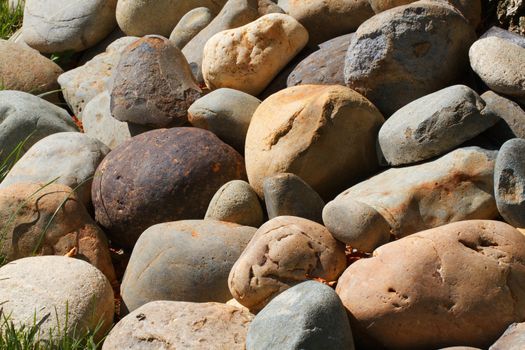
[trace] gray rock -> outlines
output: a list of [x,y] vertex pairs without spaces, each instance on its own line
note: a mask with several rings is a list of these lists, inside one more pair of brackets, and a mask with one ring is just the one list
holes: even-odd
[[117,40],[107,47],[105,52],[96,56],[84,65],[66,72],[58,77],[58,82],[63,90],[63,94],[66,101],[75,115],[81,119],[84,106],[93,98],[103,91],[110,89],[112,72],[119,62],[122,52],[128,45],[139,39],[135,37],[125,37]]
[[257,0],[228,0],[217,16],[212,20],[210,24],[189,41],[182,51],[187,60],[198,83],[203,85],[204,81],[202,74],[202,69],[203,52],[205,44],[212,36],[221,31],[239,27],[249,23],[253,21],[259,17]]
[[497,216],[497,208],[493,194],[494,178],[494,165],[497,152],[484,150],[477,147],[470,147],[455,150],[436,160],[427,163],[401,168],[392,168],[354,186],[342,193],[326,205],[323,211],[324,224],[335,238],[350,245],[354,248],[369,252],[388,240],[388,236],[392,234],[399,238],[427,229],[462,220],[481,219],[491,219]]
[[378,141],[380,149],[387,162],[394,166],[413,163],[441,155],[459,146],[466,141],[471,139],[496,124],[500,120],[498,116],[487,112],[484,102],[475,91],[464,85],[455,85],[420,98],[403,107],[396,112],[384,123],[379,132]]
[[0,91],[0,144],[2,150],[0,154],[0,161],[2,161],[22,142],[26,140],[20,154],[22,155],[34,144],[41,139],[49,135],[60,132],[73,132],[78,130],[73,120],[66,111],[40,98],[27,93],[16,91]]
[[334,84],[345,85],[344,78],[344,66],[346,53],[351,40],[354,35],[353,33],[341,36],[320,44],[319,49],[300,62],[287,77],[287,87],[303,84],[309,84],[332,85]]
[[192,125],[200,128],[209,130],[216,134],[223,141],[233,147],[242,154],[244,153],[245,140],[248,128],[253,114],[262,101],[246,93],[237,90],[226,88],[222,88],[213,91],[194,102],[188,110],[188,119]]
[[481,39],[489,37],[496,37],[507,40],[511,42],[524,48],[525,48],[525,37],[523,36],[509,31],[495,26],[493,26],[483,34],[480,38]]
[[194,37],[212,21],[215,15],[209,8],[203,7],[198,7],[186,13],[177,24],[171,33],[169,38],[180,50]]
[[[59,331],[73,337],[73,330],[76,329],[76,337],[80,336],[85,330],[95,330],[99,326],[95,339],[101,339],[112,325],[114,313],[114,302],[113,291],[109,282],[99,270],[88,263],[80,260],[61,256],[43,256],[25,258],[14,261],[0,268],[0,300],[2,312],[2,320],[6,316],[17,326],[23,325],[30,327],[37,323],[40,327],[40,339],[44,340],[49,338],[51,331],[55,339],[60,338]],[[66,318],[68,326],[65,330]]]
[[180,50],[169,40],[160,36],[146,36],[129,45],[123,52],[113,76],[110,105],[112,116],[118,120],[158,128],[183,125],[187,120],[187,111],[190,105],[201,96],[201,92],[192,75],[190,68]]
[[80,200],[87,205],[91,200],[91,183],[97,167],[109,150],[103,143],[82,133],[76,132],[62,132],[53,134],[42,139],[33,145],[21,159],[15,164],[1,184],[0,188],[4,188],[10,185],[18,183],[47,183],[51,181],[68,186],[75,190]]
[[504,334],[488,349],[490,350],[521,350],[525,348],[525,323],[514,323],[508,327]]
[[506,141],[515,138],[525,138],[525,112],[518,104],[491,91],[488,91],[481,95],[481,97],[486,103],[485,111],[489,114],[497,115],[500,119],[494,126],[486,131],[483,135],[487,136],[498,148]]
[[475,39],[474,30],[463,16],[453,7],[444,2],[422,0],[403,6],[396,7],[378,14],[368,20],[359,27],[348,49],[345,65],[345,81],[347,85],[364,95],[387,117],[403,106],[416,99],[450,85],[461,78],[468,66],[468,48]]
[[145,305],[125,317],[113,328],[103,344],[102,350],[119,350],[123,349],[136,350],[141,350],[212,349],[245,350],[245,339],[249,324],[253,317],[249,312],[233,306],[216,303],[196,303],[165,301],[155,301]]
[[320,195],[298,176],[291,173],[282,173],[265,178],[263,182],[263,187],[264,199],[269,219],[272,219],[278,216],[296,216],[311,220],[322,224],[322,211],[325,204]]
[[343,304],[333,289],[319,282],[309,281],[297,285],[285,291],[276,297],[262,310],[255,317],[249,327],[246,342],[246,350],[267,349],[342,349],[353,350],[354,346],[351,328]]
[[227,183],[220,188],[213,197],[205,215],[205,219],[211,219],[239,224],[247,226],[258,227],[263,224],[263,212],[257,195],[247,182],[240,180],[234,180]]
[[255,228],[211,220],[191,220],[172,222],[155,225],[146,230],[139,238],[132,253],[121,287],[121,293],[123,302],[122,306],[128,313],[149,302],[157,300],[165,300],[199,302],[225,302],[231,299],[227,281],[230,270],[252,237],[256,230]]
[[116,119],[111,115],[110,104],[110,95],[108,91],[104,91],[87,103],[82,114],[82,121],[84,132],[88,135],[99,140],[111,149],[113,149],[132,137],[152,129],[144,126],[120,121]]
[[494,191],[498,209],[502,217],[511,225],[521,228],[525,227],[525,140],[520,138],[516,138],[505,142],[498,153],[495,165],[494,176]]
[[117,4],[117,0],[94,0],[90,1],[78,0],[28,0],[24,7],[23,34],[24,41],[30,46],[41,52],[48,53],[71,51],[78,52],[95,45],[110,33],[116,27],[115,11]]

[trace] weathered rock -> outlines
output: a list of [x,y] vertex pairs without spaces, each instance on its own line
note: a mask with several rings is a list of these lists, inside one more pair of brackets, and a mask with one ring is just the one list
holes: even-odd
[[272,0],[258,0],[258,11],[261,16],[272,13],[285,13],[285,11]]
[[308,33],[304,27],[292,17],[287,15],[274,13],[266,15],[253,22],[241,27],[220,32],[211,37],[204,47],[202,66],[202,72],[205,83],[211,90],[223,87],[231,88],[245,92],[255,96],[262,92],[272,80],[306,44],[308,39]]
[[481,133],[498,122],[499,116],[486,112],[485,103],[475,91],[464,85],[455,85],[420,98],[403,107],[396,112],[384,123],[379,132],[378,141],[380,150],[388,163],[393,166],[414,163],[444,154]]
[[[16,325],[25,325],[26,329],[34,324],[39,325],[40,335],[41,340],[48,339],[51,331],[55,341],[65,334],[72,336],[81,337],[87,329],[93,331],[98,330],[94,339],[101,339],[112,325],[114,313],[114,302],[113,291],[110,284],[106,278],[98,269],[83,261],[67,257],[55,256],[43,256],[19,259],[0,268],[0,299],[2,303],[2,317],[6,316]],[[67,330],[65,326],[67,321]]]
[[322,211],[325,204],[321,197],[306,183],[299,176],[289,173],[281,173],[264,179],[263,184],[263,191],[268,217],[272,219],[279,216],[293,216],[305,218],[322,224]]
[[515,227],[525,228],[525,158],[525,140],[520,138],[516,138],[505,142],[498,153],[495,165],[494,176],[494,191],[498,209],[501,215],[507,222]]
[[456,150],[432,162],[401,168],[393,168],[354,186],[342,193],[326,206],[323,211],[324,224],[335,238],[361,251],[370,251],[387,242],[391,233],[399,238],[427,229],[462,220],[477,219],[493,219],[498,215],[493,192],[494,165],[497,152],[484,150],[477,147],[470,147]]
[[143,36],[149,34],[156,34],[168,37],[174,28],[184,15],[195,8],[202,7],[206,7],[215,13],[219,11],[226,1],[224,0],[181,0],[177,1],[167,0],[147,0],[143,1],[127,0],[119,0],[117,5],[116,18],[119,26],[126,34],[136,36]]
[[233,147],[242,154],[244,153],[246,135],[253,114],[261,103],[259,99],[240,91],[226,88],[222,88],[211,92],[193,103],[188,110],[188,119],[192,125],[200,128],[209,130],[216,134],[223,141]]
[[493,26],[483,34],[480,38],[481,39],[489,37],[497,37],[503,39],[504,39],[524,48],[525,48],[525,37],[523,36],[506,30],[495,26]]
[[352,33],[335,38],[320,45],[320,49],[311,54],[297,65],[287,77],[287,87],[304,84],[335,85],[345,85],[344,78],[344,65],[346,53],[351,40],[354,34]]
[[168,39],[158,36],[147,36],[136,41],[127,47],[123,52],[113,77],[113,85],[111,91],[111,114],[117,120],[155,127],[182,126],[187,120],[187,111],[190,105],[201,96],[201,92],[192,75],[191,70],[180,50]]
[[100,165],[95,175],[92,195],[96,219],[107,231],[108,236],[117,243],[127,247],[132,247],[142,232],[152,225],[164,222],[188,219],[199,219],[203,218],[211,198],[222,185],[231,180],[246,178],[242,158],[235,150],[223,143],[211,132],[196,128],[172,128],[150,131],[134,137],[113,150]]
[[24,42],[41,52],[49,53],[71,51],[78,52],[95,45],[110,33],[116,25],[115,14],[115,9],[117,5],[117,0],[94,0],[90,1],[78,0],[29,0],[25,3],[23,25],[22,27]]
[[85,105],[96,96],[102,92],[111,88],[111,78],[113,70],[115,69],[121,57],[122,51],[130,44],[139,39],[135,37],[124,37],[116,41],[107,47],[106,52],[98,55],[84,65],[66,72],[58,77],[58,81],[63,91],[64,97],[73,112],[80,118]]
[[507,28],[511,31],[518,34],[525,35],[525,3],[520,0],[496,0],[497,6],[497,16],[499,24],[505,28]]
[[301,218],[288,216],[282,216],[270,220],[259,228],[231,270],[228,282],[231,294],[238,302],[252,310],[260,310],[273,298],[285,290],[310,278],[320,278],[330,281],[336,280],[346,267],[345,247],[331,236],[325,227],[312,221]]
[[42,99],[27,93],[16,91],[0,91],[0,143],[2,150],[0,154],[0,161],[3,161],[20,143],[24,142],[20,155],[23,155],[34,143],[47,136],[59,132],[76,131],[78,130],[72,119],[66,111]]
[[111,116],[110,103],[110,95],[108,91],[104,91],[92,99],[85,105],[85,109],[82,113],[82,122],[85,133],[91,137],[99,140],[111,149],[112,149],[134,136],[152,129],[145,126],[120,121]]
[[507,40],[496,37],[488,37],[476,41],[471,47],[469,53],[470,61],[472,68],[488,87],[495,92],[510,96],[525,102],[525,48],[517,45]]
[[491,91],[488,91],[481,95],[486,104],[485,110],[489,113],[498,116],[500,119],[496,125],[489,129],[484,134],[499,147],[506,141],[516,137],[525,138],[525,112],[518,104],[499,95]]
[[222,9],[209,25],[201,31],[184,47],[182,51],[188,62],[196,79],[199,84],[204,84],[202,72],[202,66],[203,54],[205,45],[210,38],[221,31],[239,27],[249,23],[255,20],[259,17],[257,0],[228,0]]
[[246,341],[246,350],[259,349],[343,349],[354,350],[352,333],[345,310],[338,296],[333,289],[319,282],[308,281],[299,284],[283,292],[273,299],[253,320],[249,328]]
[[39,52],[27,46],[9,41],[4,40],[0,40],[0,68],[1,84],[2,90],[15,90],[22,91],[34,94],[40,94],[58,89],[57,77],[63,73],[62,69],[52,61],[39,54]]
[[121,288],[123,306],[126,312],[132,311],[149,302],[157,300],[164,300],[198,302],[225,302],[232,298],[228,288],[228,276],[232,267],[256,231],[255,228],[212,220],[189,220],[158,224],[147,229],[140,237],[135,246],[125,273]]
[[363,333],[389,349],[433,349],[460,344],[477,347],[486,348],[495,341],[509,324],[525,319],[525,237],[512,227],[502,222],[482,220],[459,222],[421,232],[376,249],[372,258],[360,260],[351,265],[339,279],[336,290],[351,316],[352,329],[356,334],[356,340],[361,338],[359,333]]
[[211,219],[234,223],[247,226],[258,227],[263,223],[264,218],[262,209],[257,195],[247,182],[240,180],[233,180],[222,186],[213,197],[209,205],[204,219]]
[[221,349],[244,350],[247,330],[253,315],[246,311],[232,306],[216,303],[196,303],[165,301],[155,301],[145,305],[125,317],[113,328],[103,344],[103,350],[119,350],[124,348],[132,350],[156,350],[161,348],[166,350],[185,349]]
[[355,31],[362,23],[374,15],[374,13],[367,0],[335,0],[331,1],[317,0],[304,1],[302,0],[279,0],[277,3],[285,12],[299,21],[307,30],[309,34],[308,46],[314,46],[338,36]]
[[185,45],[211,22],[216,15],[209,8],[203,7],[198,7],[186,13],[177,24],[171,33],[169,39],[181,50]]
[[87,261],[104,273],[110,282],[116,281],[115,273],[111,260],[107,241],[105,235],[91,218],[85,207],[79,200],[76,194],[67,186],[55,184],[51,184],[47,186],[23,183],[6,187],[0,190],[0,219],[3,223],[1,235],[0,251],[5,258],[10,261],[34,255],[65,255],[75,249],[71,256]]
[[488,349],[490,350],[520,350],[525,348],[525,323],[514,323],[508,327],[504,334]]
[[48,136],[35,143],[20,159],[12,168],[0,185],[0,189],[14,184],[25,183],[47,183],[51,181],[68,186],[74,189],[82,203],[86,205],[91,202],[91,187],[93,176],[98,165],[110,150],[100,141],[78,132],[60,132]]
[[475,32],[463,16],[453,7],[444,2],[422,0],[408,5],[396,7],[376,15],[361,25],[357,31],[348,49],[345,66],[345,81],[348,86],[361,93],[376,105],[382,113],[389,116],[401,107],[418,98],[450,85],[459,80],[468,66],[468,48],[475,39]]
[[259,195],[263,195],[262,186],[264,178],[280,173],[290,172],[299,176],[323,197],[327,198],[336,194],[349,185],[374,172],[378,167],[375,152],[376,135],[384,120],[379,111],[365,98],[351,89],[341,86],[300,85],[286,89],[271,96],[262,103],[253,116],[247,135],[245,154],[249,182]]

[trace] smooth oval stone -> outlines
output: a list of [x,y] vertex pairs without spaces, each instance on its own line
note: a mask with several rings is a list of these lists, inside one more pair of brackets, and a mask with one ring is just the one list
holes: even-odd
[[13,184],[26,183],[47,183],[51,181],[71,187],[78,195],[83,204],[88,205],[91,201],[91,188],[95,171],[102,160],[110,150],[100,141],[78,132],[63,132],[50,135],[35,143],[20,159],[12,168],[0,185],[1,189]]
[[259,228],[231,270],[228,282],[231,294],[237,301],[251,310],[260,310],[268,304],[272,299],[285,290],[297,284],[312,278],[319,278],[329,281],[335,281],[346,267],[345,248],[343,244],[335,240],[322,225],[303,218],[287,216],[281,216],[267,222]]
[[475,219],[494,219],[498,213],[493,193],[494,179],[494,165],[497,152],[484,150],[477,147],[459,148],[434,161],[412,166],[387,170],[346,190],[326,205],[323,211],[323,222],[334,237],[357,249],[370,252],[391,234],[399,238],[407,236],[417,232],[457,221]]
[[500,338],[488,349],[490,350],[520,350],[525,348],[525,323],[514,323],[510,325]]
[[115,242],[128,248],[132,247],[142,232],[152,225],[164,222],[188,219],[199,219],[203,218],[211,198],[224,183],[232,180],[245,178],[245,172],[242,158],[235,150],[223,143],[211,132],[196,128],[170,128],[150,131],[136,136],[114,149],[102,162],[96,172],[92,192],[96,220],[107,229],[108,236]]
[[266,99],[258,108],[252,118],[247,134],[245,151],[247,172],[250,184],[260,196],[264,195],[262,187],[264,178],[281,173],[293,173],[300,177],[324,198],[331,198],[349,185],[375,172],[378,166],[375,154],[375,146],[377,133],[384,120],[380,112],[363,96],[344,86],[301,85],[283,90]]
[[505,142],[498,153],[495,166],[494,175],[494,191],[498,209],[502,217],[511,225],[521,228],[525,227],[525,140],[520,138],[516,138]]
[[396,112],[384,123],[379,132],[378,140],[380,149],[388,164],[395,166],[417,162],[441,155],[459,146],[463,143],[473,138],[498,122],[499,116],[487,113],[484,102],[475,91],[464,85],[455,85],[420,98],[403,107]]
[[111,115],[118,120],[158,128],[172,126],[180,126],[187,122],[187,111],[190,105],[201,96],[201,92],[192,75],[190,68],[180,50],[171,42],[167,39],[159,36],[148,36],[138,40],[126,47],[114,73],[111,93]]
[[269,219],[272,219],[279,216],[296,216],[311,220],[322,224],[322,211],[325,204],[321,197],[305,182],[299,176],[289,173],[282,173],[264,179],[263,184],[263,188],[264,198]]
[[188,349],[219,349],[244,350],[246,334],[253,315],[246,311],[232,306],[218,303],[194,303],[170,301],[156,301],[147,304],[131,313],[118,322],[104,341],[102,350],[120,350],[124,348],[131,350],[154,350],[163,349],[167,350]]
[[304,84],[333,85],[345,85],[344,80],[344,65],[346,53],[351,40],[354,34],[352,33],[335,38],[320,45],[320,48],[300,62],[287,77],[287,87]]
[[518,104],[491,91],[488,91],[481,95],[486,104],[485,110],[486,108],[487,113],[495,115],[500,118],[498,122],[484,133],[491,141],[495,143],[498,148],[505,142],[513,138],[525,138],[525,112]]
[[39,94],[52,91],[59,88],[57,81],[58,76],[63,73],[62,69],[52,61],[43,56],[37,51],[27,46],[4,40],[0,40],[0,76],[2,77],[1,84],[2,90],[16,90],[34,94]]
[[116,25],[115,12],[118,0],[28,0],[25,5],[22,30],[25,43],[41,52],[48,53],[71,51],[79,52],[93,46],[110,34]]
[[353,350],[354,348],[351,328],[344,308],[338,296],[333,289],[321,283],[313,281],[308,281],[299,284],[283,292],[276,297],[262,310],[256,316],[250,325],[247,336],[246,345],[246,350],[265,349],[344,349]]
[[212,131],[222,140],[233,147],[242,154],[244,153],[246,135],[252,117],[255,111],[261,103],[259,99],[240,91],[226,88],[222,88],[211,92],[197,100],[192,104],[188,110],[188,118],[191,124],[194,126]]
[[351,317],[350,322],[357,341],[368,336],[376,342],[374,349],[385,347],[391,349],[436,349],[460,344],[485,349],[496,340],[509,324],[525,319],[525,236],[509,225],[497,221],[473,220],[454,223],[418,233],[383,246],[375,250],[371,258],[361,259],[350,266],[339,279],[336,290]]
[[525,48],[515,44],[507,40],[496,37],[487,37],[476,41],[471,47],[469,53],[470,61],[472,68],[476,73],[490,89],[496,92],[516,98],[522,102],[525,102]]
[[247,182],[240,180],[234,180],[227,183],[220,188],[213,197],[209,205],[204,219],[211,219],[255,227],[262,225],[264,219],[263,215],[263,211],[259,202],[259,198],[255,192]]
[[186,13],[177,24],[171,33],[169,38],[181,51],[183,47],[212,21],[215,15],[209,8],[203,7],[198,7]]
[[299,53],[306,44],[308,39],[308,32],[299,22],[289,15],[274,13],[264,16],[244,26],[220,32],[216,34],[208,40],[204,48],[202,64],[202,72],[205,83],[212,90],[220,88],[231,88],[242,91],[255,96],[262,92],[282,69]]
[[125,273],[121,288],[121,292],[123,303],[122,307],[128,313],[149,302],[157,300],[165,300],[199,302],[225,302],[232,298],[228,288],[228,275],[233,265],[255,233],[255,228],[212,220],[189,220],[158,224],[147,229],[140,237],[135,246]]
[[85,260],[103,272],[110,282],[116,282],[115,272],[111,260],[107,240],[104,234],[92,219],[84,206],[79,200],[77,195],[67,186],[55,184],[44,186],[40,184],[20,183],[0,189],[0,219],[3,223],[0,242],[0,251],[7,261],[11,261],[35,255],[66,255]]
[[464,17],[453,7],[444,2],[428,1],[418,1],[408,5],[396,7],[378,14],[368,20],[359,27],[348,49],[345,65],[345,84],[363,94],[386,116],[390,116],[397,110],[410,102],[450,85],[459,80],[468,67],[468,48],[475,39],[474,30]]
[[100,340],[111,327],[114,314],[114,302],[113,291],[108,280],[99,270],[88,263],[77,259],[59,256],[42,256],[19,259],[0,268],[0,297],[3,317],[7,317],[17,328],[24,324],[26,330],[34,324],[39,326],[39,339],[44,341],[52,336],[55,341],[60,340],[66,334],[74,339],[81,337],[87,331],[93,331],[95,341]]

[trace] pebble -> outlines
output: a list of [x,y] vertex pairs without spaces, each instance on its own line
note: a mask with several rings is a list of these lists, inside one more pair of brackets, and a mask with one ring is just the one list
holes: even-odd
[[510,325],[500,338],[488,349],[490,350],[520,350],[525,348],[525,323],[514,323]]
[[216,15],[207,7],[198,7],[188,12],[182,17],[173,30],[170,35],[169,38],[181,51],[185,45],[211,22]]
[[498,122],[484,133],[487,137],[499,147],[505,142],[513,138],[525,138],[525,111],[516,103],[491,91],[488,91],[481,95],[481,98],[485,101],[487,113],[495,115],[500,118]]

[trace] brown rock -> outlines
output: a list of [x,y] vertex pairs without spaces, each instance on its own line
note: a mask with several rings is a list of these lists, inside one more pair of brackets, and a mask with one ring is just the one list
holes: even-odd
[[289,216],[280,216],[269,221],[259,228],[250,242],[233,267],[228,280],[230,291],[237,301],[251,310],[260,310],[275,296],[287,289],[310,278],[319,278],[331,281],[336,280],[346,266],[345,248],[343,244],[335,240],[323,226],[307,219]]
[[245,178],[243,159],[236,151],[221,141],[211,132],[196,128],[170,128],[150,131],[134,137],[114,149],[103,161],[98,168],[93,181],[92,195],[96,219],[102,226],[106,228],[111,239],[127,247],[132,247],[142,232],[154,224],[185,219],[202,219],[210,201],[217,190],[228,181]]
[[[477,220],[459,222],[424,231],[380,247],[370,259],[363,259],[351,265],[340,278],[336,290],[351,315],[352,329],[374,339],[377,343],[390,349],[432,349],[461,344],[467,346],[486,348],[495,341],[508,326],[525,318],[525,237],[512,227],[502,222]],[[363,338],[359,334],[356,339]]]

